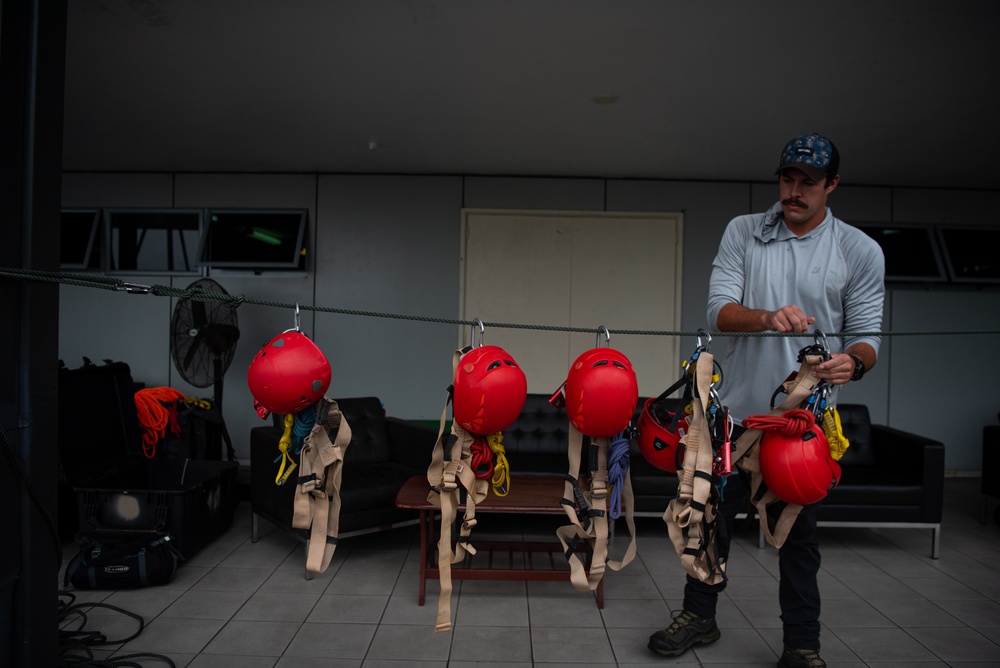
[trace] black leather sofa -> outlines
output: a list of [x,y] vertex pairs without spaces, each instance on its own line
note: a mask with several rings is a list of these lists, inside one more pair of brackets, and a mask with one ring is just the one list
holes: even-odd
[[[426,474],[437,433],[435,428],[385,415],[381,401],[376,397],[336,399],[339,407],[351,428],[352,438],[344,459],[341,493],[340,536],[393,527],[405,522],[416,522],[412,512],[396,508],[394,502],[399,489],[407,479],[416,474]],[[296,486],[293,479],[282,485],[275,485],[275,478],[280,467],[278,443],[283,433],[281,418],[276,417],[270,425],[251,428],[251,478],[252,540],[257,541],[259,517],[263,517],[283,529],[294,532],[305,540],[307,532],[291,528]]]
[[[944,446],[941,442],[886,426],[872,424],[867,406],[859,404],[840,404],[838,408],[844,432],[851,444],[841,460],[842,481],[822,502],[819,517],[821,526],[884,528],[923,528],[932,530],[932,558],[939,557],[940,533],[943,506]],[[512,475],[546,473],[565,474],[567,470],[568,419],[564,410],[553,408],[546,395],[529,394],[519,419],[504,432],[504,444]],[[636,515],[661,517],[677,490],[677,476],[653,467],[642,456],[634,439],[630,451],[630,471]],[[637,416],[646,400],[640,397],[637,408]]]
[[820,526],[835,526],[883,528],[923,528],[932,530],[932,558],[939,558],[944,482],[944,443],[909,432],[882,425],[872,424],[867,406],[859,404],[838,404],[843,430],[851,444],[841,459],[842,481],[823,501],[819,513]]

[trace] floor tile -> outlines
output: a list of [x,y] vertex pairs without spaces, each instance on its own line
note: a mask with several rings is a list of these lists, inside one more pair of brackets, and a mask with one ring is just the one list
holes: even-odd
[[[621,571],[605,573],[605,609],[597,609],[594,592],[577,592],[569,582],[454,581],[452,630],[435,633],[439,587],[437,580],[427,581],[425,605],[417,605],[419,563],[416,526],[343,538],[327,571],[305,578],[305,543],[262,520],[257,544],[249,540],[249,504],[240,504],[234,526],[181,566],[173,581],[164,587],[114,591],[75,591],[62,605],[86,604],[86,631],[97,631],[115,641],[139,634],[128,643],[93,648],[96,659],[150,651],[170,657],[178,668],[288,668],[306,663],[332,668],[473,668],[585,665],[602,666],[773,667],[782,646],[776,549],[757,547],[756,530],[744,524],[732,541],[728,586],[718,601],[717,619],[723,638],[671,660],[648,651],[648,635],[669,624],[672,612],[682,608],[685,575],[660,517],[637,518],[639,557]],[[978,493],[978,479],[947,479],[941,559],[930,559],[928,530],[821,528],[822,655],[832,668],[1000,668],[1000,525],[980,525],[982,497]],[[489,517],[490,534],[552,539],[563,518]],[[616,537],[618,549],[628,544],[623,530]],[[77,548],[70,542],[63,551],[71,556]],[[80,622],[65,618],[61,628]]]

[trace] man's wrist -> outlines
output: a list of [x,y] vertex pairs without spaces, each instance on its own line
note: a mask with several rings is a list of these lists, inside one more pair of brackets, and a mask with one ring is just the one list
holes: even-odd
[[865,373],[866,369],[864,362],[858,356],[849,353],[849,356],[854,360],[854,371],[851,377],[850,381],[858,381],[862,379]]

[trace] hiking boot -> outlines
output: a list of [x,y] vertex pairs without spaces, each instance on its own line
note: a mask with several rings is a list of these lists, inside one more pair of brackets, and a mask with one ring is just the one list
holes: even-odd
[[714,618],[704,618],[696,615],[686,610],[682,610],[674,615],[673,620],[669,627],[664,630],[656,631],[650,638],[648,645],[649,649],[661,655],[669,657],[678,656],[694,646],[709,644],[719,639],[721,635]]
[[821,659],[817,650],[807,649],[798,649],[785,647],[782,655],[777,664],[777,668],[826,668],[827,664]]

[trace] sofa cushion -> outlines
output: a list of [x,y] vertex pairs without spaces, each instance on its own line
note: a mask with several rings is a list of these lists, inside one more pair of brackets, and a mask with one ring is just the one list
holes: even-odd
[[512,475],[528,473],[548,473],[565,474],[568,469],[568,446],[569,422],[565,410],[559,409],[549,403],[548,396],[540,394],[528,394],[520,415],[512,425],[503,431],[503,443]]
[[840,416],[843,434],[848,438],[850,445],[840,460],[841,466],[876,466],[876,461],[872,441],[870,415],[866,405],[858,404],[839,404],[836,409]]
[[378,397],[362,397],[358,398],[337,399],[338,406],[351,428],[352,438],[345,455],[345,471],[349,464],[369,464],[390,461],[391,457],[386,428],[384,410]]

